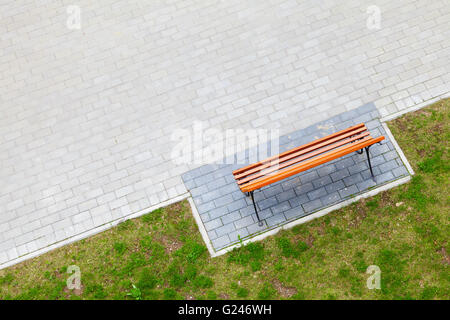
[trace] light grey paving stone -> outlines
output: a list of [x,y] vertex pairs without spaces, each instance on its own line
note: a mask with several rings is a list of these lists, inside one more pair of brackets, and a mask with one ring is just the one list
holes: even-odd
[[[362,176],[364,180],[366,180],[372,178],[372,176],[369,169],[367,170],[366,170],[362,172],[361,173]],[[373,170],[374,176],[376,176],[380,174],[381,173],[378,167],[374,167]]]
[[281,212],[280,214],[276,214],[271,217],[270,217],[266,219],[265,220],[268,226],[271,227],[278,225],[284,222],[286,222],[286,218]]
[[381,164],[378,167],[382,173],[387,173],[385,172],[391,171],[397,168],[398,166],[398,165],[395,159]]
[[268,225],[267,224],[265,220],[264,219],[262,227],[260,226],[258,222],[256,222],[247,226],[246,229],[247,229],[249,234],[251,235],[252,234],[261,232],[267,230]]
[[264,200],[258,201],[258,207],[262,210],[272,207],[278,204],[278,202],[275,196],[273,196]]
[[301,217],[306,215],[302,207],[301,206],[297,206],[295,207],[290,209],[285,212],[284,211],[284,216],[285,216],[287,220],[297,219]]
[[339,195],[340,193],[341,198],[344,198],[343,199],[356,194],[359,190],[358,189],[355,185],[351,185],[353,186],[347,187],[343,188],[345,189],[339,190]]
[[325,191],[326,189],[327,193],[331,193],[330,194],[338,191],[339,190],[343,189],[345,186],[342,180],[340,180],[325,186]]
[[323,205],[320,199],[315,199],[315,200],[307,202],[303,204],[302,205],[303,208],[305,212],[312,212],[319,208],[323,206]]
[[329,175],[327,175],[312,182],[315,188],[320,188],[331,183],[332,183],[332,181]]
[[321,167],[317,169],[318,175],[325,178],[329,177],[330,174],[336,171],[335,165],[333,164],[329,164],[327,165],[321,166]]
[[241,228],[243,229],[236,230],[232,232],[229,234],[228,235],[231,242],[238,242],[240,238],[241,240],[249,235],[249,230],[248,232],[247,228]]
[[218,190],[212,190],[214,191],[210,191],[201,195],[202,202],[208,202],[212,200],[216,199],[224,195],[223,194],[223,193]]
[[340,170],[333,173],[331,175],[332,180],[335,182],[339,180],[341,180],[346,177],[350,176],[350,174],[347,168],[342,168],[344,169],[340,169]]
[[233,191],[232,196],[234,200],[245,199],[246,197],[246,195],[239,190],[234,192]]
[[314,200],[319,198],[327,194],[327,192],[325,188],[323,187],[320,188],[315,190],[307,193],[308,197],[310,200]]
[[233,212],[243,208],[247,206],[247,203],[245,199],[241,199],[239,200],[235,200],[229,204],[228,203],[227,208],[229,212]]
[[336,172],[339,172],[343,170],[348,170],[348,167],[354,165],[354,161],[353,157],[349,156],[345,157],[342,157],[344,158],[337,160],[335,164],[334,165],[338,171]]
[[289,200],[289,202],[292,208],[299,206],[304,203],[309,202],[310,200],[306,194],[304,194],[299,196],[298,196],[295,198]]
[[214,202],[206,202],[208,203],[203,203],[197,206],[197,208],[200,214],[206,213],[216,208]]
[[[239,210],[240,215],[243,217],[245,217],[255,213],[255,211],[253,205],[248,205],[248,206],[244,208]],[[271,212],[270,209],[265,209],[267,210]],[[261,211],[266,211],[264,210],[258,210]]]
[[367,162],[367,161],[363,162],[360,162],[348,168],[350,175],[352,175],[356,173],[360,173],[365,170],[369,168]]
[[[264,210],[258,211],[258,214],[261,220],[267,219],[268,218],[272,216],[273,216],[273,212],[272,212],[271,208],[269,208]],[[251,214],[255,214],[254,210]]]
[[222,226],[223,224],[220,218],[216,218],[216,219],[209,221],[205,223],[204,223],[206,231],[212,231],[210,230],[216,229]]
[[[260,190],[255,190],[254,195],[254,197],[255,201],[260,202],[258,201],[265,200],[267,198],[264,193]],[[247,203],[251,204],[252,203],[251,198],[250,196],[246,196],[247,202]]]
[[385,163],[384,157],[381,155],[375,157],[371,156],[371,162],[372,168],[379,166],[381,164]]
[[221,197],[214,200],[214,204],[217,208],[218,207],[224,206],[233,202],[233,198],[231,194],[227,194],[229,195],[221,196]]
[[383,156],[385,160],[385,161],[389,161],[395,159],[399,158],[398,157],[398,155],[396,151],[395,150],[391,150],[391,151],[384,153]]
[[300,185],[300,181],[299,177],[295,177],[292,179],[286,179],[286,181],[282,181],[281,185],[285,191],[288,191],[299,185]]
[[406,168],[402,166],[403,167],[399,167],[393,170],[392,172],[395,178],[397,178],[403,176],[407,176],[409,174]]
[[274,215],[281,214],[286,211],[290,209],[291,207],[290,203],[287,201],[285,201],[281,203],[276,204],[278,205],[273,206],[270,208],[273,214]]
[[224,247],[230,244],[231,242],[229,237],[227,236],[229,235],[224,235],[224,236],[217,238],[211,241],[211,242],[213,246],[214,247],[219,249]]
[[214,230],[216,233],[218,237],[220,237],[226,234],[229,234],[235,231],[236,229],[233,223],[228,223],[228,224],[215,228]]
[[236,183],[228,183],[228,184],[219,188],[214,190],[213,192],[218,193],[219,193],[222,195],[226,195],[230,193],[240,192],[238,193],[243,194],[239,189],[239,188]]
[[393,173],[391,172],[387,172],[380,175],[377,175],[375,178],[377,183],[383,183],[394,179]]
[[249,216],[244,217],[236,221],[234,221],[234,224],[237,230],[238,229],[244,228],[254,223],[253,215],[249,215]]
[[291,190],[284,191],[276,196],[277,201],[281,203],[282,202],[287,201],[296,197],[297,197],[296,193],[295,193],[294,189],[289,189]]
[[368,179],[356,184],[359,191],[363,192],[370,188],[375,186],[376,184],[376,182],[375,181],[371,179]]
[[266,198],[270,198],[271,197],[279,194],[283,192],[283,190],[281,184],[277,184],[279,185],[274,185],[267,188],[263,190],[264,195]]
[[341,200],[341,198],[338,192],[333,192],[335,193],[325,195],[325,196],[321,198],[322,203],[326,206],[329,205],[336,203]]
[[300,179],[301,184],[304,185],[318,178],[318,173],[315,171],[310,171],[304,174],[299,177]]
[[216,230],[212,230],[208,232],[207,231],[208,237],[211,241],[212,240],[216,239],[218,237],[216,232],[214,231]]
[[349,187],[350,186],[357,184],[359,182],[363,181],[362,175],[359,173],[357,173],[343,179],[345,186]]
[[298,195],[302,195],[307,193],[315,189],[312,183],[307,183],[303,184],[303,183],[300,185],[295,187],[295,193]]
[[240,211],[234,211],[229,214],[224,215],[220,216],[221,219],[223,224],[226,225],[230,223],[238,220],[242,218],[239,212]]
[[381,145],[375,144],[374,146],[370,147],[370,151],[371,155],[375,157],[376,156],[380,155],[389,151],[390,150],[387,144],[382,142],[382,144]]
[[207,184],[206,186],[208,189],[209,190],[214,190],[218,189],[223,186],[227,185],[227,182],[224,177],[219,177],[221,178],[217,178]]
[[227,207],[222,207],[218,208],[214,208],[208,211],[208,215],[210,220],[216,219],[226,215],[230,212],[229,211]]

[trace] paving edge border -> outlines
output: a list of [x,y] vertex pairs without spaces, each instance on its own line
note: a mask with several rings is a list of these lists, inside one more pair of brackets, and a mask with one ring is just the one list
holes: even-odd
[[173,198],[167,200],[158,204],[131,214],[96,227],[77,235],[65,239],[45,247],[21,256],[17,258],[0,265],[0,270],[41,255],[50,251],[94,235],[107,230],[123,222],[143,215],[162,207],[164,207],[172,204],[186,199],[190,197],[190,194],[186,192],[186,193]]
[[381,118],[380,121],[383,123],[397,118],[407,113],[416,111],[434,103],[440,100],[450,97],[450,92],[448,92],[443,94],[415,105],[390,115]]

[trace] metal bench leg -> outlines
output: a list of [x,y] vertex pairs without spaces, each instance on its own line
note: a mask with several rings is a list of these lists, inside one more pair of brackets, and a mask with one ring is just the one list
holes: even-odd
[[260,227],[263,226],[263,222],[260,219],[257,209],[256,204],[254,198],[253,191],[251,191],[249,192],[252,199],[253,204],[256,215],[258,219],[258,224]]
[[366,152],[369,166],[372,178],[374,178],[373,170],[371,165],[370,156],[369,150],[370,146],[366,147],[365,148]]

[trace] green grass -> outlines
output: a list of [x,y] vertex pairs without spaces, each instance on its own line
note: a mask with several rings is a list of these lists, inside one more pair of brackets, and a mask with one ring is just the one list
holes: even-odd
[[[323,217],[281,232],[262,241],[253,243],[217,258],[210,258],[186,201],[181,202],[126,222],[114,228],[92,237],[55,250],[12,267],[0,271],[0,299],[450,299],[449,192],[449,114],[450,100],[447,99],[391,122],[389,126],[416,172],[411,182],[356,203]],[[67,267],[75,264],[81,268],[82,290],[74,291],[66,289]],[[375,264],[381,268],[381,290],[368,290],[366,268]]]

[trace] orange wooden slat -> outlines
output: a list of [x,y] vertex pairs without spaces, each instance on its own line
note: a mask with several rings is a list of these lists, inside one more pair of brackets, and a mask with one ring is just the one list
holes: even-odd
[[352,145],[347,145],[343,147],[337,149],[322,156],[308,160],[296,165],[289,168],[285,170],[272,175],[264,177],[240,187],[242,192],[249,192],[281,180],[314,167],[333,160],[355,151],[384,140],[385,138],[384,136],[380,136],[376,138],[363,139],[359,142]]
[[241,173],[245,171],[279,158],[289,154],[303,149],[314,145],[333,138],[335,137],[357,129],[365,127],[364,123],[360,123],[360,124],[353,126],[335,133],[316,140],[306,144],[293,149],[289,150],[278,155],[273,156],[261,161],[247,166],[233,171],[234,176],[235,175]]
[[[248,181],[257,177],[261,175],[261,173],[265,174],[298,162],[307,159],[316,155],[338,147],[345,144],[361,139],[366,136],[370,134],[368,131],[359,134],[355,136],[353,136],[353,132],[345,135],[345,138],[334,138],[328,141],[291,154],[285,157],[280,161],[275,160],[272,162],[253,169],[247,171],[237,175],[235,175],[235,179],[238,180],[238,184]],[[287,161],[291,159],[294,160]],[[278,166],[276,165],[281,164]],[[351,136],[353,137],[349,138]]]

